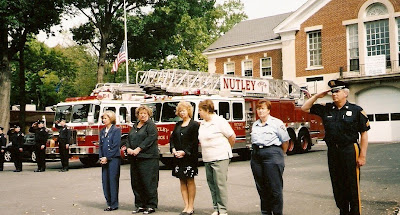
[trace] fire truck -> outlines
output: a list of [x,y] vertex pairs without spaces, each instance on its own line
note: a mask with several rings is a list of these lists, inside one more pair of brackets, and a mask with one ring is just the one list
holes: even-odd
[[[113,110],[116,114],[116,125],[121,128],[122,134],[122,145],[127,141],[127,135],[131,127],[131,123],[136,121],[135,109],[143,103],[144,97],[144,90],[135,85],[125,84],[118,84],[110,83],[108,84],[98,84],[90,96],[82,97],[67,98],[66,100],[55,105],[55,121],[65,119],[68,127],[72,132],[72,136],[69,149],[70,155],[78,157],[83,164],[91,166],[96,164],[99,158],[99,135],[100,131],[104,126],[101,120],[101,115],[108,110]],[[59,153],[58,144],[56,139],[59,134],[54,124],[53,129],[56,144],[47,146],[45,155],[49,158],[59,157]],[[122,151],[120,156],[124,157],[125,155]],[[119,90],[124,89],[124,91]]]
[[[91,95],[87,97],[70,98],[56,105],[55,121],[63,118],[67,119],[67,126],[73,131],[74,137],[71,144],[70,151],[71,155],[79,156],[80,160],[85,164],[92,165],[98,160],[98,135],[103,126],[100,117],[105,110],[112,110],[116,112],[117,118],[117,126],[121,127],[122,133],[122,144],[127,140],[127,136],[132,124],[136,122],[135,109],[142,104],[148,105],[153,111],[153,119],[157,126],[160,159],[165,165],[170,165],[173,157],[169,148],[169,138],[176,122],[180,120],[175,114],[176,105],[181,101],[186,101],[192,104],[194,108],[193,118],[197,121],[201,121],[198,111],[199,102],[210,98],[214,103],[216,113],[226,119],[230,124],[235,132],[237,138],[233,151],[242,156],[249,157],[251,149],[250,135],[252,123],[259,118],[255,114],[256,105],[260,99],[267,99],[272,102],[271,115],[281,119],[286,125],[291,138],[287,154],[302,153],[307,152],[317,140],[324,136],[323,126],[320,118],[301,111],[299,104],[305,98],[299,86],[290,81],[246,77],[182,70],[150,70],[148,71],[137,71],[136,84],[98,84]],[[58,156],[58,146],[47,148],[47,156]],[[57,129],[53,129],[55,132],[53,136],[57,136]],[[120,155],[124,157],[124,152]]]
[[324,138],[324,131],[321,118],[301,111],[300,105],[305,95],[300,87],[290,81],[246,77],[181,70],[151,70],[138,72],[136,83],[145,90],[147,94],[158,94],[144,102],[153,109],[153,119],[157,126],[159,137],[158,141],[161,161],[166,165],[170,164],[173,156],[170,152],[169,145],[169,138],[176,122],[180,120],[175,114],[175,108],[180,101],[190,102],[194,108],[193,118],[197,121],[201,121],[197,108],[200,101],[211,99],[214,104],[216,114],[225,118],[230,124],[235,132],[237,138],[233,150],[240,155],[248,157],[250,155],[251,145],[250,134],[252,125],[258,118],[255,113],[256,105],[260,99],[268,99],[272,102],[271,115],[280,119],[286,124],[288,132],[291,138],[289,145],[288,154],[308,152],[317,140]]

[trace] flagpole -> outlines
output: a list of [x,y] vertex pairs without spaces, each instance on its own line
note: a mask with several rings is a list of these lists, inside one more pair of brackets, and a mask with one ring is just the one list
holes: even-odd
[[126,5],[125,0],[124,1],[124,31],[125,41],[124,43],[126,55],[126,83],[129,84],[129,77],[128,64],[129,60],[128,56],[127,39],[127,29],[126,12]]

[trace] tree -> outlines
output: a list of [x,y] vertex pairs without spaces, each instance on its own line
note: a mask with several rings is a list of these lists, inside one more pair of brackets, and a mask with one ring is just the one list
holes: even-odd
[[[71,7],[71,11],[78,11],[86,16],[90,21],[73,29],[74,40],[78,41],[81,44],[91,44],[98,52],[98,53],[97,83],[103,83],[104,70],[106,65],[106,61],[108,46],[111,43],[112,39],[121,38],[121,28],[122,24],[121,19],[123,12],[123,0],[100,0],[96,1],[84,0],[67,0],[65,1],[75,6]],[[155,0],[126,0],[127,12],[132,12],[140,8],[155,2]],[[120,47],[123,40],[119,40],[118,48]]]
[[[1,60],[0,71],[0,88],[2,89],[0,95],[0,108],[8,111],[2,111],[0,115],[0,123],[7,128],[9,122],[10,94],[11,86],[10,77],[11,73],[10,66],[10,62],[17,59],[19,62],[20,79],[18,84],[23,87],[25,84],[24,48],[28,38],[31,35],[39,33],[39,29],[50,33],[50,27],[60,23],[60,15],[63,10],[63,0],[22,0],[16,1],[0,0],[0,56]],[[21,110],[20,123],[23,127],[25,123],[25,100],[20,101]],[[25,88],[20,86],[20,93],[21,95],[25,94]],[[18,52],[20,56],[16,56]]]
[[141,59],[151,64],[156,68],[176,68],[194,70],[207,71],[207,59],[202,53],[206,48],[222,35],[232,28],[233,26],[247,17],[242,11],[243,5],[240,0],[230,0],[221,5],[215,5],[215,0],[189,0],[185,1],[175,0],[164,1],[157,3],[154,7],[154,11],[148,14],[143,14],[139,16],[129,17],[129,31],[131,36],[127,38],[130,41],[128,49],[130,58]]

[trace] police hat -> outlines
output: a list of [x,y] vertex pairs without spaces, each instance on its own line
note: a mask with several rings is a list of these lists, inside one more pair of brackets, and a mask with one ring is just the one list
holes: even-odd
[[21,127],[17,124],[16,124],[13,126],[15,130],[15,128],[19,128]]
[[332,90],[338,90],[346,88],[348,89],[349,88],[347,83],[343,82],[344,81],[335,80],[331,80],[328,82],[328,86],[332,88]]
[[2,127],[0,127],[0,130],[3,131],[5,129]]
[[44,124],[44,121],[42,120],[38,120],[37,123],[40,124]]

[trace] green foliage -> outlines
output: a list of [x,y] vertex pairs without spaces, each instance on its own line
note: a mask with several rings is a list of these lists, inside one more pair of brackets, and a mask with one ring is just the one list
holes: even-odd
[[95,86],[96,82],[95,72],[96,66],[96,59],[89,55],[82,46],[76,46],[65,48],[58,47],[52,48],[47,47],[46,45],[35,40],[30,40],[27,44],[25,51],[25,56],[26,71],[25,69],[26,83],[25,85],[26,95],[19,95],[19,87],[16,83],[18,82],[18,69],[17,62],[13,62],[12,71],[12,81],[11,104],[19,104],[19,101],[24,100],[28,103],[32,102],[38,105],[38,109],[44,109],[44,107],[53,105],[63,100],[68,97],[87,96]]

